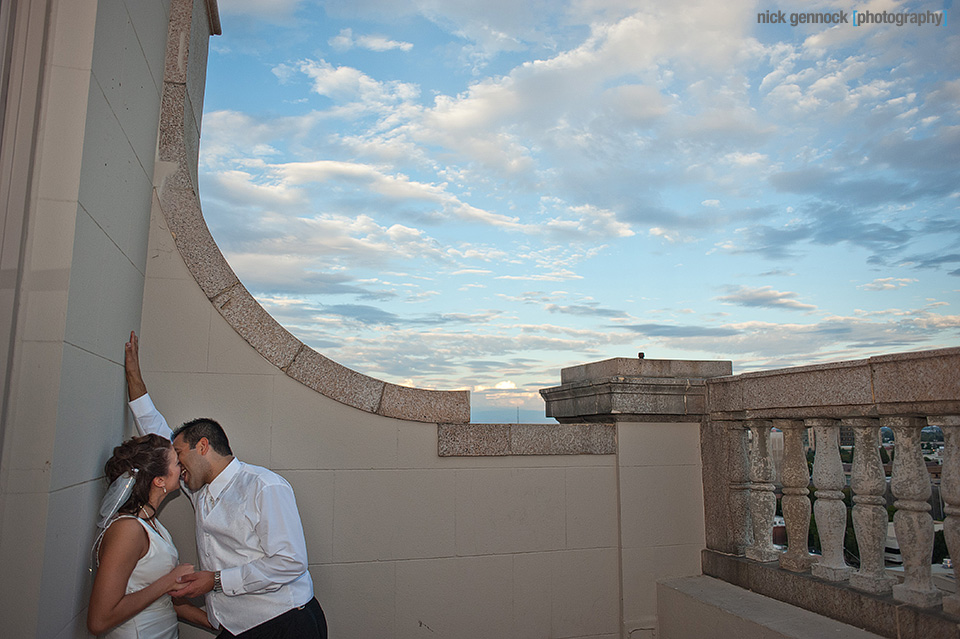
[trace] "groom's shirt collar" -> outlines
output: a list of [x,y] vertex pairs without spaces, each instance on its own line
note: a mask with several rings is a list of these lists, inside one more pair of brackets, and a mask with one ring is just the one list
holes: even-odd
[[217,500],[223,491],[240,470],[242,463],[235,457],[220,473],[216,478],[207,485],[207,490],[209,495],[213,500]]

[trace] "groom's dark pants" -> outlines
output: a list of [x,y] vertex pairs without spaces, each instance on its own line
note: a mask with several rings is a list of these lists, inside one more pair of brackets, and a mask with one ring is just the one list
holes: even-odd
[[223,628],[216,639],[327,639],[327,627],[325,617],[318,600],[314,598],[302,607],[292,609],[249,630],[237,635],[233,634]]

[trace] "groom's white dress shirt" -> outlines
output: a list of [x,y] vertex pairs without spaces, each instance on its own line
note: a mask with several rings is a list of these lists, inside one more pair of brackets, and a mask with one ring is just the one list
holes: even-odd
[[[196,518],[196,537],[200,568],[209,571],[220,571],[223,593],[210,592],[205,595],[208,618],[215,628],[222,626],[235,635],[250,629],[291,609],[308,603],[314,595],[312,579],[309,572],[305,540],[293,490],[287,481],[268,469],[234,460],[210,483],[193,493],[181,482],[181,488],[193,504]],[[171,440],[172,431],[147,394],[129,403],[141,434],[154,433]]]

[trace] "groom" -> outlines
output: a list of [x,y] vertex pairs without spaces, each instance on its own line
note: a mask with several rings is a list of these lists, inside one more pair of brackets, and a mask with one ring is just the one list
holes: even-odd
[[203,570],[181,578],[184,587],[170,594],[179,597],[205,596],[207,615],[213,627],[221,630],[218,639],[256,639],[267,638],[326,639],[327,631],[324,613],[315,597],[308,565],[304,534],[293,491],[288,482],[270,470],[241,462],[233,456],[226,434],[218,423],[206,418],[194,419],[172,431],[149,397],[140,370],[137,335],[132,331],[125,348],[125,367],[130,407],[140,434],[155,433],[171,440],[181,466],[181,487],[193,505],[196,517],[196,535],[199,564]]

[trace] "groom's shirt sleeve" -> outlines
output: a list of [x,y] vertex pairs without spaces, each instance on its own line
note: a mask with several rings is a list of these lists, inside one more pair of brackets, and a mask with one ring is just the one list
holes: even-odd
[[[172,441],[173,433],[163,415],[158,411],[149,395],[146,394],[129,402],[129,406],[133,414],[136,427],[140,435],[155,434]],[[192,502],[194,501],[193,494],[181,480],[180,484],[182,492]]]
[[259,557],[247,563],[221,570],[223,592],[230,596],[271,592],[302,577],[308,569],[307,550],[300,518],[292,487],[277,475],[278,481],[264,481],[242,515],[256,523],[250,545]]
[[148,394],[146,394],[129,402],[129,405],[134,416],[135,424],[140,435],[153,434],[159,435],[171,441],[173,433],[164,417],[156,408]]

